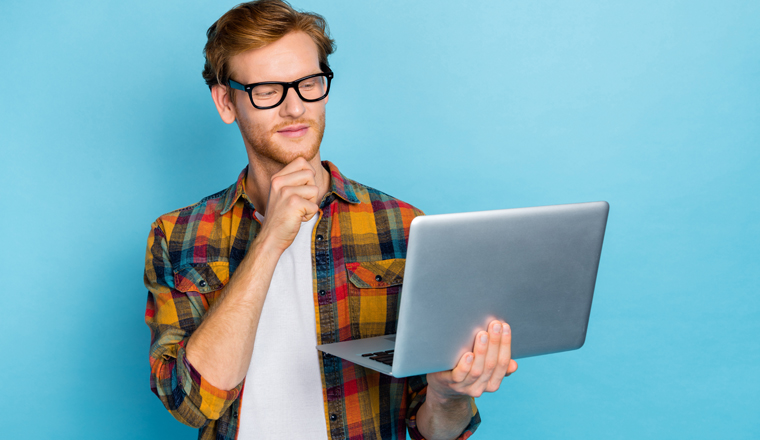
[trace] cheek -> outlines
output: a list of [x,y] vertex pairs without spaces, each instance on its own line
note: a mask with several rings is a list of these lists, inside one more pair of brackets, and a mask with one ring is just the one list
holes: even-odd
[[269,132],[270,130],[275,124],[272,120],[271,116],[258,112],[254,113],[250,111],[246,111],[241,114],[241,118],[243,122],[243,126],[250,130],[254,130],[257,134],[261,134],[263,132]]

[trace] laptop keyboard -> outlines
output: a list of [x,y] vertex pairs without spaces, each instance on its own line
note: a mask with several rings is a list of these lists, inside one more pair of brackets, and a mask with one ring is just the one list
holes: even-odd
[[389,350],[385,351],[361,354],[362,357],[368,357],[369,359],[377,361],[387,365],[392,366],[394,350]]

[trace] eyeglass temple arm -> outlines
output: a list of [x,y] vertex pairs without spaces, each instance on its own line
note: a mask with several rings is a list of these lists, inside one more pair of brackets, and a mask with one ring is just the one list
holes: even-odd
[[241,91],[246,91],[246,90],[245,86],[231,79],[229,79],[228,82],[230,87],[231,87],[234,89],[243,90]]

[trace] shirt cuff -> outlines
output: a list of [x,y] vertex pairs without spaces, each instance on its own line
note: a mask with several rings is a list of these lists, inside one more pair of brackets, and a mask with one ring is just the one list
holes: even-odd
[[239,395],[242,387],[242,383],[230,390],[223,390],[214,386],[204,379],[200,374],[189,362],[186,356],[184,347],[179,347],[176,365],[176,375],[179,387],[184,392],[185,396],[207,419],[214,420],[219,419],[224,412],[228,409],[231,404]]
[[[422,405],[426,400],[427,386],[426,386],[413,398],[408,411],[408,417],[406,421],[410,438],[416,440],[425,440],[424,436],[419,432],[416,421],[416,415]],[[471,410],[473,415],[468,425],[457,438],[457,440],[465,440],[471,437],[479,425],[481,421],[477,407],[473,398],[470,399]]]

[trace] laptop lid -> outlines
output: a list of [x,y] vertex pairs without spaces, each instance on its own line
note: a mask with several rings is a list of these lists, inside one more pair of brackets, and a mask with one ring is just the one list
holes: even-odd
[[584,344],[609,206],[606,202],[587,203],[415,217],[411,225],[392,370],[393,376],[400,377],[452,369],[464,353],[471,350],[477,332],[485,329],[492,319],[502,319],[509,323],[512,330],[512,357],[519,358],[577,349]]

